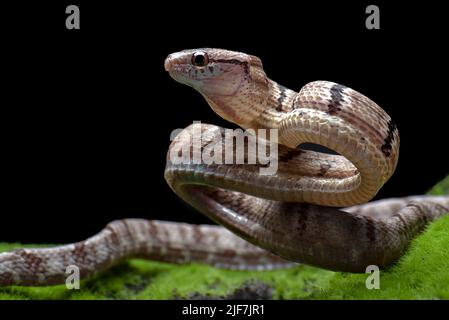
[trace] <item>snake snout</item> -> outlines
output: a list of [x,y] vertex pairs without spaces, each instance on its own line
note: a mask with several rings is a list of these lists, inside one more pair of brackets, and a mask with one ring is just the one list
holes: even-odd
[[172,66],[172,56],[170,53],[170,56],[169,54],[165,60],[164,65],[165,71],[170,71]]

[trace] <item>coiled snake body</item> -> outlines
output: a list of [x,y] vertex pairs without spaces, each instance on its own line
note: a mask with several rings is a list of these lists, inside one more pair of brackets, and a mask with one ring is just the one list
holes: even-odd
[[[417,196],[387,199],[364,204],[371,199],[391,176],[397,164],[399,148],[399,133],[392,120],[377,104],[354,90],[332,82],[318,81],[306,84],[298,93],[281,86],[266,76],[259,58],[242,53],[218,49],[187,50],[169,55],[165,62],[165,68],[174,79],[199,91],[217,114],[245,129],[279,129],[278,170],[272,175],[258,174],[263,164],[174,163],[170,155],[186,147],[191,151],[194,126],[190,126],[177,135],[169,148],[165,176],[169,185],[180,197],[216,222],[226,227],[133,219],[114,221],[98,234],[78,243],[44,249],[20,249],[0,254],[0,285],[44,285],[65,283],[67,266],[77,265],[83,278],[105,269],[129,257],[140,257],[178,263],[193,261],[209,263],[220,267],[257,269],[290,266],[295,261],[338,271],[363,272],[368,265],[389,266],[401,257],[413,237],[424,229],[428,223],[449,211],[449,196]],[[203,123],[200,128],[202,136],[200,150],[225,150],[223,140],[211,138],[224,135],[223,128]],[[296,148],[304,142],[319,144],[335,151],[341,155],[326,154]]]

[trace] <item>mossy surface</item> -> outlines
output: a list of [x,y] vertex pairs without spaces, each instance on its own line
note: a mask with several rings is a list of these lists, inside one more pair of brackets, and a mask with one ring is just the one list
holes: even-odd
[[[0,299],[147,299],[214,298],[240,297],[241,291],[254,290],[255,284],[263,284],[263,293],[254,297],[281,299],[449,299],[449,220],[449,216],[445,216],[430,225],[424,233],[414,239],[406,255],[394,266],[380,273],[380,290],[368,290],[365,285],[368,274],[354,274],[333,272],[303,265],[291,269],[267,271],[240,271],[222,270],[199,264],[183,265],[175,265],[135,259],[126,262],[89,280],[82,281],[80,290],[67,290],[65,286],[37,287],[19,287],[15,286],[0,288]],[[449,194],[449,176],[430,191],[431,194]],[[25,246],[18,244],[1,243],[0,252]]]

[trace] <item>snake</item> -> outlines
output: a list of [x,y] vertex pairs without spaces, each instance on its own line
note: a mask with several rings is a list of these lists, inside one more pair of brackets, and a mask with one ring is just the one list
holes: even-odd
[[[236,139],[254,136],[255,142],[269,141],[268,136],[262,137],[261,130],[276,130],[276,142],[268,145],[276,147],[277,170],[271,174],[260,174],[267,164],[259,160],[254,163],[227,163],[194,161],[176,162],[172,156],[184,151],[225,153],[225,128],[209,124],[192,124],[178,133],[169,146],[164,176],[171,189],[183,200],[214,221],[216,225],[199,225],[158,220],[124,219],[111,222],[100,232],[80,242],[44,248],[22,248],[0,253],[0,285],[38,286],[60,284],[67,280],[67,266],[77,266],[82,280],[130,258],[141,258],[172,263],[206,263],[220,268],[261,270],[294,266],[300,263],[341,272],[364,272],[369,265],[386,268],[396,263],[406,252],[412,239],[424,230],[429,223],[449,212],[449,196],[429,196],[421,195],[370,201],[393,174],[398,162],[400,141],[398,129],[389,115],[376,103],[351,88],[330,81],[315,81],[305,84],[299,92],[288,89],[267,77],[260,58],[253,55],[221,49],[203,48],[185,50],[168,55],[164,63],[165,69],[173,79],[198,91],[217,115],[242,129],[234,134]],[[333,152],[324,152],[308,147],[307,143],[324,147]],[[195,129],[202,138],[194,146]],[[248,147],[243,159],[249,160]],[[257,130],[256,134],[247,134],[250,129]]]

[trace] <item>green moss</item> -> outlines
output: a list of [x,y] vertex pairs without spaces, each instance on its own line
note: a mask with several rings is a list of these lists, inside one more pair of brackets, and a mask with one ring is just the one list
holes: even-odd
[[438,195],[448,195],[449,193],[449,175],[439,183],[432,188],[429,192],[429,194]]
[[[332,272],[308,266],[301,265],[290,269],[258,272],[222,270],[200,264],[182,265],[182,266],[135,259],[126,262],[89,280],[81,281],[81,290],[67,290],[65,286],[39,287],[19,287],[15,286],[0,288],[0,299],[167,299],[192,297],[192,294],[217,297],[227,295],[249,281],[254,280],[262,282],[273,288],[273,298],[280,299],[449,299],[449,235],[449,215],[431,224],[424,233],[414,240],[408,252],[394,267],[380,273],[380,290],[368,290],[365,286],[367,275]],[[449,176],[430,191],[431,194],[449,194]],[[0,252],[24,246],[19,244],[5,244],[0,244]]]
[[[243,283],[250,280],[258,280],[267,284],[274,288],[274,298],[305,298],[312,293],[320,292],[325,282],[330,280],[334,273],[309,266],[300,266],[289,269],[258,272],[223,270],[199,264],[183,265],[182,266],[136,259],[132,259],[108,271],[102,273],[91,279],[81,282],[81,289],[70,291],[63,286],[43,287],[20,287],[16,286],[0,288],[0,299],[160,299],[187,298],[193,293],[216,296],[226,295],[236,289]],[[0,249],[1,251],[24,246],[1,244]]]
[[363,274],[354,274],[336,273],[329,283],[329,287],[317,297],[328,299],[421,299],[449,299],[449,252],[447,249],[449,245],[449,238],[448,234],[449,226],[449,215],[432,224],[425,232],[414,240],[407,254],[393,267],[385,271],[381,271],[380,278],[380,290],[367,290],[365,286],[367,275]]

